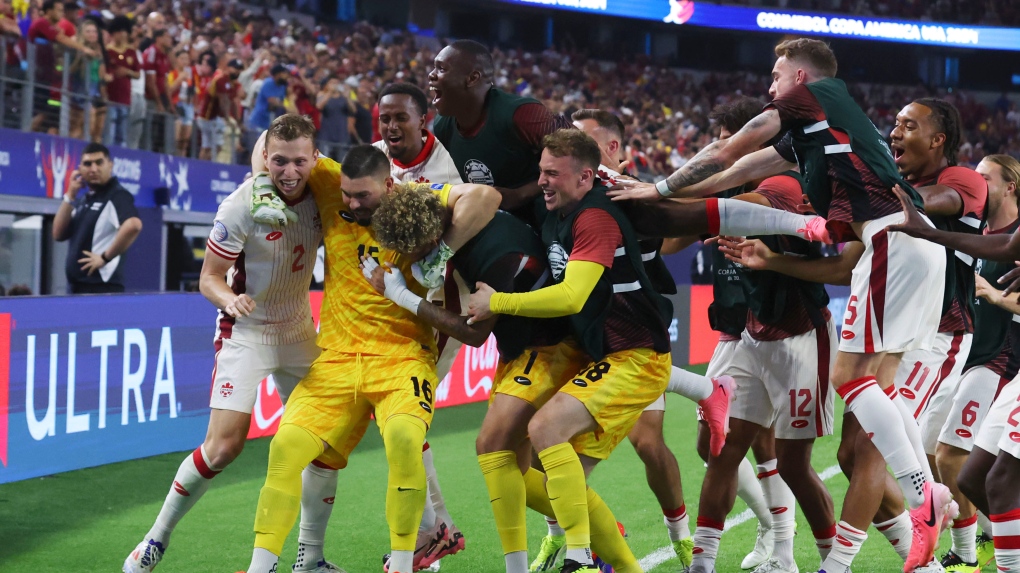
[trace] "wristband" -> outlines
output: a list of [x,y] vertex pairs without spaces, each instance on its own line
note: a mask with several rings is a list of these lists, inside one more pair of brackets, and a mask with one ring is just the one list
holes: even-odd
[[69,195],[65,193],[62,198],[63,202],[67,203],[68,204],[73,205],[74,201],[75,200],[71,199]]
[[112,259],[114,257],[108,258],[105,252],[104,252],[100,255],[104,262],[109,263]]
[[416,295],[408,289],[405,288],[394,294],[392,296],[391,300],[401,307],[407,310],[417,316],[418,308],[423,299],[422,297]]
[[672,195],[668,185],[667,179],[663,179],[655,184],[655,187],[659,194],[664,197],[668,197]]

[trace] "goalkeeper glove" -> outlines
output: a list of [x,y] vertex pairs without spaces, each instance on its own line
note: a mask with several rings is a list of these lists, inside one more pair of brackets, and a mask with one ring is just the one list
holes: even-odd
[[297,213],[288,207],[278,193],[270,178],[268,173],[263,172],[255,175],[252,190],[251,214],[256,223],[280,226],[285,226],[290,222],[295,222],[299,219]]
[[443,285],[445,278],[446,264],[455,254],[454,250],[452,249],[441,240],[436,248],[431,252],[420,260],[414,263],[411,268],[413,277],[423,286],[429,289],[434,289]]
[[[406,282],[399,269],[395,268],[388,263],[384,263],[384,296],[401,307],[416,315],[423,298],[416,295],[407,288]],[[363,275],[370,281],[375,269],[379,267],[373,258],[369,257],[362,264]]]

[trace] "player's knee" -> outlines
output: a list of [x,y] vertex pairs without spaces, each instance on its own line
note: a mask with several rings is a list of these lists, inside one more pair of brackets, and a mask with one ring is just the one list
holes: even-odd
[[843,473],[849,476],[852,472],[855,461],[855,454],[853,440],[842,439],[837,452],[837,461]]
[[203,446],[205,453],[209,458],[209,463],[211,467],[221,470],[225,468],[231,463],[240,455],[244,448],[246,440],[246,436],[232,436],[219,439],[207,441]]
[[408,415],[395,415],[386,421],[383,433],[384,446],[389,460],[397,457],[404,458],[408,452],[414,453],[420,460],[422,447],[425,439],[426,429],[425,423],[416,417]]
[[661,435],[643,428],[635,427],[635,430],[630,433],[629,438],[639,457],[646,465],[653,463],[662,458],[665,453],[664,451],[667,447]]
[[487,428],[480,432],[476,439],[476,454],[480,455],[511,449],[508,445],[505,433],[499,430],[494,430]]
[[991,469],[987,474],[985,481],[985,491],[1009,491],[1015,488],[1016,481],[1020,473],[1016,471],[1018,465],[1015,459],[1011,460],[1015,463],[1009,463],[1007,458],[1000,455],[996,460]]
[[958,489],[970,500],[977,500],[985,498],[985,480],[988,474],[984,468],[980,468],[973,467],[969,464],[964,464],[956,477]]

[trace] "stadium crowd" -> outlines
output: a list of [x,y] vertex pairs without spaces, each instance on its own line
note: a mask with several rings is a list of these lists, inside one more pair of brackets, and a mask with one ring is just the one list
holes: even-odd
[[[70,2],[57,26],[80,45],[111,45],[108,31],[98,36],[86,20],[104,22],[107,30],[123,28],[126,16],[134,22],[126,41],[139,50],[141,66],[169,85],[168,91],[151,86],[134,90],[113,89],[123,78],[108,57],[101,71],[109,82],[97,95],[138,110],[131,98],[145,97],[150,111],[175,111],[177,119],[177,151],[185,155],[193,143],[191,118],[202,133],[203,149],[227,136],[227,147],[236,149],[237,157],[246,157],[255,136],[268,126],[270,119],[288,110],[310,116],[320,130],[320,146],[325,154],[338,158],[347,146],[379,139],[373,121],[374,98],[388,82],[410,82],[425,88],[434,57],[442,43],[366,24],[302,27],[297,19],[275,21],[234,4],[215,2],[203,6],[197,3],[148,1],[87,2],[83,9]],[[734,74],[670,70],[644,56],[621,58],[617,63],[587,58],[587,54],[571,49],[547,49],[539,54],[516,49],[494,50],[498,84],[502,89],[542,100],[553,111],[566,113],[585,107],[602,107],[623,117],[627,128],[628,153],[638,172],[653,177],[671,173],[712,139],[708,111],[738,93],[758,97],[765,103],[766,76],[736,71]],[[989,107],[963,91],[948,93],[923,86],[850,85],[851,93],[884,134],[892,129],[895,111],[918,96],[943,97],[962,110],[965,137],[960,151],[964,164],[975,166],[985,154],[1004,153],[1020,158],[1020,111],[1005,95]],[[921,2],[788,0],[788,8],[859,10],[878,14],[920,17]],[[980,14],[1016,19],[1010,2],[939,3],[930,6],[933,18],[969,22],[980,5]],[[215,75],[233,103],[207,96]],[[103,118],[97,111],[92,119],[92,140],[104,138]],[[153,38],[165,32],[173,41],[150,48]],[[125,129],[128,146],[137,147],[140,134]],[[14,18],[8,0],[0,0],[0,13]],[[78,66],[76,72],[98,74],[94,66]],[[8,63],[15,63],[20,51],[8,49]],[[218,154],[217,160],[230,161],[234,149]],[[72,120],[72,135],[81,135],[80,122]],[[43,18],[40,3],[33,21]],[[14,26],[0,26],[0,30],[12,31]],[[938,13],[944,3],[950,12]]]

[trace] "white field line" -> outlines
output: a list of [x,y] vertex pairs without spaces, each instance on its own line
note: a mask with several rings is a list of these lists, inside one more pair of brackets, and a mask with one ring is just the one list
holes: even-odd
[[[644,571],[648,571],[675,557],[675,553],[672,546],[666,546],[655,550],[640,560],[639,564]],[[751,509],[747,509],[742,512],[731,517],[726,520],[724,531],[727,531],[755,518]],[[821,471],[818,475],[822,481],[826,481],[831,478],[842,473],[838,465],[834,465]]]

